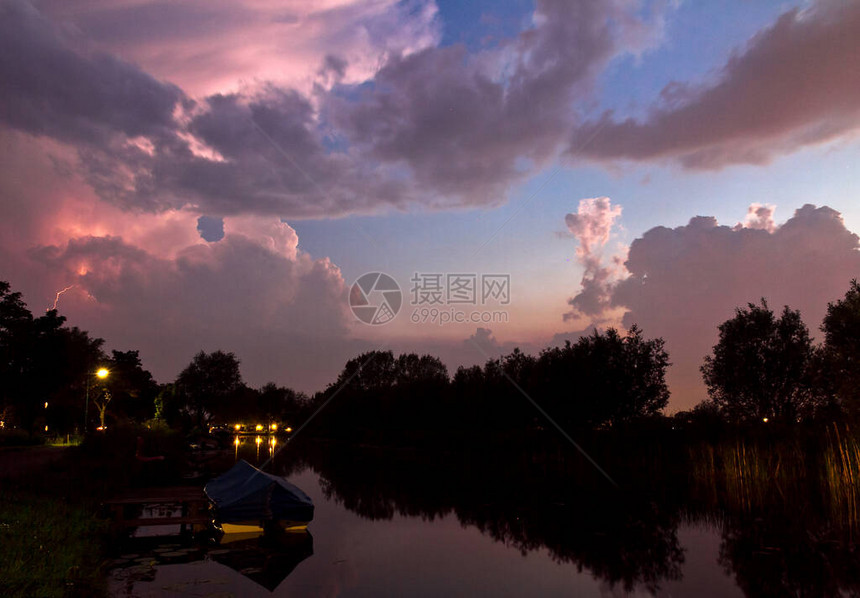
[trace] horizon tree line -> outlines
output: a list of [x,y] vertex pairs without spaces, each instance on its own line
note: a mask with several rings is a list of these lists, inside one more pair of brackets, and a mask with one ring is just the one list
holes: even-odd
[[[439,429],[506,432],[546,426],[545,415],[566,429],[601,429],[661,417],[670,397],[664,374],[671,363],[662,338],[648,339],[635,324],[624,334],[612,328],[544,349],[536,357],[516,349],[481,366],[459,367],[452,377],[438,357],[408,353],[395,356],[391,351],[370,351],[349,360],[335,380],[312,397],[272,382],[254,390],[242,380],[239,360],[229,351],[198,352],[172,383],[158,384],[141,363],[138,350],[104,352],[104,340],[71,326],[53,309],[35,318],[8,282],[0,281],[0,419],[5,427],[16,426],[28,432],[68,433],[106,421],[160,422],[189,430],[249,417],[300,423],[326,404],[313,427],[316,433],[347,436],[358,431],[378,433],[430,433]],[[853,279],[844,298],[829,304],[821,328],[825,340],[815,346],[799,312],[786,306],[777,316],[765,300],[736,309],[734,317],[719,325],[719,340],[700,368],[710,397],[690,411],[676,414],[677,421],[785,422],[858,415],[860,399],[860,284]],[[93,376],[97,367],[106,367],[112,373],[102,381]],[[91,405],[89,421],[83,422],[87,391]]]

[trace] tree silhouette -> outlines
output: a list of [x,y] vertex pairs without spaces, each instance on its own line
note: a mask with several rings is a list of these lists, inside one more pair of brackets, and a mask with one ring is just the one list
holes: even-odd
[[816,405],[817,398],[809,384],[813,349],[808,330],[799,313],[786,306],[778,319],[763,298],[760,306],[750,303],[746,309],[736,308],[735,316],[719,326],[719,340],[701,368],[709,394],[716,405],[732,420],[769,420],[795,421],[798,417],[811,414]]
[[155,399],[158,393],[159,389],[150,372],[144,369],[137,350],[123,351],[114,350],[107,366],[110,371],[110,377],[105,381],[113,397],[112,412],[118,412],[130,419],[141,421],[153,418],[155,410]]
[[832,385],[832,390],[843,407],[856,415],[860,410],[860,283],[855,279],[850,282],[850,287],[843,299],[829,304],[821,329],[826,334],[822,357],[826,380]]
[[26,391],[26,376],[30,368],[33,318],[22,299],[21,293],[12,291],[8,282],[0,281],[0,411],[2,411],[2,419],[8,422],[17,418],[21,400]]
[[667,405],[669,394],[664,375],[670,362],[662,339],[645,339],[640,329],[633,324],[625,336],[611,328],[602,334],[597,332],[581,338],[574,344],[567,342],[565,346],[548,349],[541,353],[536,366],[535,380],[536,396],[544,399],[548,411],[570,427],[600,427],[606,425],[618,425],[657,414]]
[[64,326],[66,320],[53,309],[34,319],[18,292],[12,292],[9,283],[0,281],[0,410],[15,424],[30,432],[45,425],[55,432],[70,431],[81,423],[87,373],[105,358],[101,350],[104,340],[90,338],[87,332]]
[[183,406],[191,416],[195,424],[202,427],[208,424],[212,418],[227,407],[230,401],[236,397],[242,386],[242,382],[238,360],[233,353],[218,350],[208,354],[202,351],[195,355],[192,361],[177,377],[176,384]]
[[296,422],[307,398],[304,394],[297,392],[290,388],[284,387],[270,382],[258,390],[258,408],[262,417],[267,420],[283,421],[292,423]]

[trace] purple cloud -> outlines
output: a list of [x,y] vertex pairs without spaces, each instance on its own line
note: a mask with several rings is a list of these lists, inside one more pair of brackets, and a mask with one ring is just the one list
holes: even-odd
[[638,324],[647,335],[664,337],[673,363],[668,376],[673,392],[673,405],[688,408],[706,396],[698,368],[717,340],[717,325],[732,316],[734,308],[765,298],[776,308],[786,305],[799,309],[814,336],[829,303],[843,296],[850,280],[860,275],[860,237],[846,229],[839,213],[830,208],[805,205],[783,224],[769,232],[766,227],[751,228],[720,226],[713,217],[695,217],[686,225],[675,228],[655,227],[631,243],[626,267],[630,275],[608,289],[612,307],[625,309],[624,326]]
[[754,36],[745,48],[735,53],[724,66],[714,84],[699,89],[675,82],[663,91],[668,105],[656,108],[646,120],[614,120],[612,113],[607,113],[598,121],[582,125],[574,129],[568,152],[571,156],[597,160],[676,160],[688,169],[716,169],[732,164],[746,163],[755,164],[767,163],[776,156],[796,151],[798,147],[824,142],[856,132],[860,126],[860,73],[856,58],[860,53],[860,3],[822,0],[806,10],[793,9],[782,15],[775,24]]

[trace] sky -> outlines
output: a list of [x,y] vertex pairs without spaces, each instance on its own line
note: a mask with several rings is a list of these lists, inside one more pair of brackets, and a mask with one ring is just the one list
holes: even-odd
[[669,357],[670,412],[689,408],[707,397],[698,368],[717,339],[717,326],[739,307],[766,297],[770,306],[798,308],[816,339],[828,302],[841,298],[860,271],[860,178],[856,166],[860,157],[860,2],[831,0],[780,2],[660,0],[497,1],[289,0],[0,0],[0,280],[8,280],[35,313],[54,307],[72,324],[106,340],[107,349],[136,350],[159,382],[171,382],[198,351],[231,350],[241,361],[244,380],[255,387],[270,381],[313,393],[334,380],[348,358],[373,349],[437,354],[452,372],[520,348],[532,354],[595,330],[639,326],[648,338],[664,338]]

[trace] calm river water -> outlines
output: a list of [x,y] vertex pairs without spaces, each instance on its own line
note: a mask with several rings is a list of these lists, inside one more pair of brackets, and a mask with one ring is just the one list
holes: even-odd
[[[692,509],[643,497],[592,497],[582,488],[535,487],[539,481],[510,477],[497,485],[498,472],[476,473],[452,474],[448,465],[409,466],[409,458],[352,457],[314,462],[287,459],[273,466],[312,497],[317,509],[308,536],[271,546],[255,539],[223,545],[182,542],[175,537],[130,539],[111,574],[110,589],[113,596],[642,596],[847,595],[857,590],[857,559],[853,548],[826,538],[813,538],[807,528],[794,530],[789,520],[733,517],[712,508]],[[260,464],[267,456],[244,444],[236,456]]]

